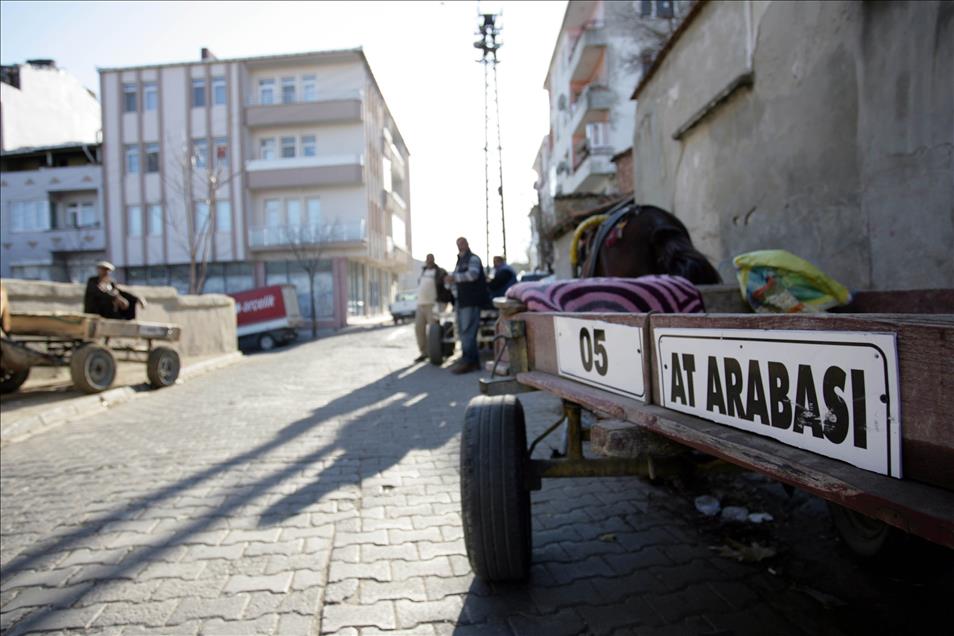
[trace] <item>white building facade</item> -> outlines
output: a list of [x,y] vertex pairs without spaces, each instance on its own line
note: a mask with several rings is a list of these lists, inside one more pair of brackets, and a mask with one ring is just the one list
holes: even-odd
[[200,62],[100,70],[103,111],[103,163],[108,255],[129,283],[170,284],[188,292],[196,262],[208,262],[204,292],[232,292],[268,284],[291,283],[298,287],[303,311],[308,312],[308,280],[302,261],[317,258],[320,262],[316,285],[318,317],[326,326],[346,325],[347,317],[385,312],[398,274],[410,264],[410,219],[408,153],[361,49],[219,61],[205,50]]

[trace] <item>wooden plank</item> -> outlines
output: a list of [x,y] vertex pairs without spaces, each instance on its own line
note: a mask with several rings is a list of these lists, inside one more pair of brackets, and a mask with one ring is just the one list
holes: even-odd
[[90,314],[58,312],[49,312],[45,313],[11,313],[10,318],[11,326],[9,334],[16,335],[45,336],[54,338],[77,339],[81,340],[90,338],[94,331],[94,324],[98,317]]
[[[897,335],[901,403],[902,441],[902,457],[906,477],[954,490],[954,417],[951,410],[954,399],[954,316],[880,315],[694,315],[654,314],[651,321],[653,329],[665,327],[731,329],[791,329],[821,331],[891,332]],[[658,383],[658,373],[653,372],[655,389]]]
[[531,371],[517,375],[518,382],[583,405],[608,417],[628,421],[682,444],[792,485],[940,544],[954,548],[954,494],[943,489],[909,480],[897,480],[851,466],[845,463],[785,445],[775,440],[640,402],[538,371]]

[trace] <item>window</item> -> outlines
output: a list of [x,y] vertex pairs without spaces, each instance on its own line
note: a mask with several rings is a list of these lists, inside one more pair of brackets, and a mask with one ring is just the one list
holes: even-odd
[[204,139],[193,140],[193,154],[195,167],[200,168],[207,168],[209,164],[208,145],[207,141]]
[[144,111],[156,111],[158,104],[158,88],[156,82],[145,82],[143,85],[143,93]]
[[213,141],[215,165],[219,166],[228,167],[228,141],[226,137],[217,137]]
[[139,149],[137,145],[127,145],[125,148],[125,158],[126,174],[138,174],[140,169],[139,164]]
[[298,199],[286,199],[285,204],[287,225],[291,227],[298,227],[302,225],[301,210],[301,201]]
[[320,214],[321,210],[320,205],[320,199],[316,197],[306,199],[306,204],[307,224],[313,227],[318,227],[320,224]]
[[274,138],[266,138],[260,140],[260,159],[265,160],[274,160],[276,157],[276,147]]
[[406,250],[407,246],[406,241],[406,225],[402,218],[401,218],[396,214],[392,214],[392,238],[396,247]]
[[96,213],[95,203],[91,202],[83,202],[80,204],[79,225],[81,227],[91,227],[99,225]]
[[141,206],[127,206],[127,235],[130,237],[138,237],[142,236],[143,225],[142,212]]
[[67,205],[65,224],[67,228],[75,228],[79,227],[79,203],[71,203]]
[[281,158],[294,158],[296,155],[296,142],[295,137],[281,137]]
[[226,105],[226,86],[225,77],[212,77],[212,99],[214,105]]
[[158,204],[151,204],[147,206],[147,231],[149,236],[162,236],[163,232],[163,213],[162,206]]
[[159,154],[159,143],[150,143],[145,146],[146,173],[152,173],[159,172],[160,167]]
[[37,231],[51,229],[51,207],[49,201],[44,199],[28,201],[14,201],[10,203],[12,222],[11,231]]
[[383,186],[386,191],[391,192],[393,188],[391,166],[391,161],[386,157],[382,157],[382,168]]
[[281,77],[282,97],[282,103],[288,104],[296,101],[296,77]]
[[303,135],[301,138],[301,146],[302,156],[307,157],[316,157],[316,135]]
[[259,103],[262,105],[270,105],[274,103],[274,79],[261,79],[259,82]]
[[317,89],[316,76],[312,74],[310,75],[302,75],[302,101],[309,102],[317,101]]
[[204,236],[210,229],[210,225],[211,221],[209,204],[206,202],[195,202],[195,232],[197,236]]
[[673,2],[670,0],[657,0],[655,4],[656,6],[656,18],[673,18]]
[[206,104],[206,87],[204,79],[192,79],[192,105],[194,108],[199,107],[204,107]]
[[133,83],[125,83],[123,86],[123,108],[124,112],[137,112],[137,85]]
[[640,0],[640,16],[645,17],[652,15],[652,0]]
[[230,201],[216,201],[216,232],[231,232],[232,228],[232,218],[231,205]]
[[280,200],[276,199],[266,199],[264,202],[264,207],[265,225],[272,228],[281,226],[281,219]]

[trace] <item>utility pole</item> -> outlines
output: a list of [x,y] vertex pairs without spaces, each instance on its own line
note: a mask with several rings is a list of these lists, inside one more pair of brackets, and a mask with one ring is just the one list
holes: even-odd
[[473,46],[481,51],[481,59],[477,61],[484,66],[484,147],[485,169],[485,233],[487,256],[487,264],[491,263],[490,241],[489,194],[490,190],[489,175],[489,111],[488,102],[490,90],[489,81],[489,69],[493,74],[494,95],[493,93],[497,133],[498,173],[499,183],[497,190],[500,198],[503,250],[503,258],[507,261],[507,252],[505,214],[503,192],[502,150],[497,70],[498,58],[497,53],[502,44],[499,40],[502,27],[497,23],[502,14],[496,13],[478,14],[479,20],[476,35],[480,37]]

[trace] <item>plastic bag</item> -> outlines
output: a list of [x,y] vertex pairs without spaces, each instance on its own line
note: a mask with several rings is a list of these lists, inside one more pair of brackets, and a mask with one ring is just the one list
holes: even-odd
[[852,299],[849,290],[807,261],[784,250],[762,250],[738,255],[733,260],[742,297],[758,313],[785,313],[822,312],[836,306],[847,304]]

